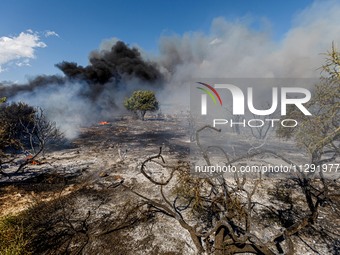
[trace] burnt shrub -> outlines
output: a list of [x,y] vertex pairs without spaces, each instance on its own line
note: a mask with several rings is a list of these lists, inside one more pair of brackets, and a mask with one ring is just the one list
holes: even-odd
[[33,107],[21,102],[17,103],[5,104],[0,104],[0,151],[8,151],[13,152],[13,150],[20,150],[18,151],[30,150],[34,153],[44,150],[47,144],[55,144],[59,142],[63,142],[63,135],[57,128],[55,123],[48,120],[42,109]]
[[35,119],[36,109],[24,103],[19,102],[21,103],[3,104],[0,107],[0,149],[10,148],[17,149],[22,149],[30,145],[29,139],[30,139],[29,135],[27,131],[33,131]]

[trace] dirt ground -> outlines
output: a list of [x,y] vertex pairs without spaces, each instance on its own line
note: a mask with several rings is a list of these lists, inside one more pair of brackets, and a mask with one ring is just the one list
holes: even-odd
[[[183,229],[176,220],[160,215],[143,215],[139,212],[126,216],[133,227],[119,226],[119,222],[125,217],[121,212],[128,212],[127,204],[132,206],[140,202],[133,194],[118,184],[122,183],[152,197],[156,197],[159,192],[140,172],[140,164],[147,158],[158,153],[160,148],[167,164],[178,165],[188,161],[190,146],[188,126],[184,117],[170,117],[163,119],[150,118],[144,121],[122,118],[109,121],[104,125],[97,125],[81,129],[79,137],[60,149],[47,152],[39,159],[40,165],[27,165],[22,173],[13,174],[9,177],[3,176],[0,180],[0,216],[15,215],[26,210],[33,210],[35,216],[30,216],[37,229],[43,229],[41,237],[34,240],[41,246],[38,254],[58,254],[62,251],[72,250],[71,255],[80,251],[84,254],[195,254],[196,250],[188,232]],[[301,245],[297,254],[315,254],[313,248],[326,253],[330,250],[326,241],[306,238],[307,245]],[[339,228],[334,230],[334,226],[340,226],[339,217],[334,216],[331,212],[321,209],[320,223],[340,237]],[[262,182],[255,199],[264,204],[270,199],[270,190],[274,191],[277,184],[273,179]],[[47,225],[55,227],[64,234],[57,238],[52,230],[46,229]],[[13,161],[5,170],[9,173],[16,171],[17,164]],[[262,232],[269,236],[274,234],[270,230],[269,222]],[[160,171],[155,168],[153,173],[161,175]],[[43,212],[43,216],[36,215],[37,211]],[[293,240],[300,242],[297,235]],[[109,231],[118,227],[119,231]],[[139,220],[134,223],[135,217]],[[86,229],[81,231],[76,228]]]

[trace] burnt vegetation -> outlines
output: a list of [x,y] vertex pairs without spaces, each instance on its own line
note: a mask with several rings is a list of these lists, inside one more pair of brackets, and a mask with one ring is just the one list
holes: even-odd
[[[296,237],[304,241],[312,231],[318,240],[327,240],[328,247],[335,252],[339,233],[332,231],[332,223],[319,223],[318,218],[321,208],[330,208],[333,212],[333,220],[339,212],[339,199],[333,199],[338,196],[337,190],[338,184],[332,180],[319,179],[313,180],[309,178],[299,168],[299,175],[292,179],[278,181],[276,188],[268,191],[271,202],[270,206],[253,198],[260,191],[261,179],[248,180],[246,176],[235,175],[234,179],[225,179],[222,175],[214,178],[196,178],[191,176],[187,168],[182,165],[174,166],[166,165],[160,150],[158,155],[152,156],[143,162],[140,169],[142,174],[154,185],[159,187],[159,198],[156,199],[124,186],[137,196],[159,212],[171,218],[176,219],[182,228],[188,232],[199,253],[210,254],[233,254],[242,253],[265,254],[296,254]],[[226,164],[235,164],[242,158],[249,158],[263,154],[271,154],[285,161],[291,162],[274,152],[266,151],[259,151],[234,159],[226,157]],[[146,170],[149,162],[153,162],[163,169],[162,172],[165,177],[159,179]],[[273,225],[277,227],[270,231],[270,236],[264,236],[261,229],[268,228]],[[206,151],[200,147],[207,164],[211,166],[210,157]],[[217,130],[208,126],[197,131],[202,132],[205,128]],[[318,250],[307,244],[314,253]],[[199,135],[195,141],[199,144]],[[174,181],[174,186],[169,184]],[[294,192],[295,198],[291,197]]]
[[41,108],[36,108],[20,102],[21,103],[15,103],[9,104],[3,103],[0,107],[0,120],[1,124],[0,131],[0,174],[5,175],[9,174],[3,171],[2,172],[3,166],[14,161],[24,153],[27,155],[26,159],[19,163],[16,173],[22,171],[27,164],[34,162],[35,159],[46,150],[48,146],[57,146],[63,142],[64,140],[63,136],[56,126],[56,124],[48,120]]
[[[199,155],[206,165],[214,165],[211,149],[221,152],[225,166],[252,164],[253,160],[259,159],[265,161],[270,158],[295,166],[297,171],[291,178],[287,179],[248,176],[244,174],[199,176],[192,175],[188,158],[188,144],[183,142],[185,130],[178,122],[170,118],[154,119],[150,116],[142,123],[128,118],[117,120],[115,124],[110,124],[83,129],[82,135],[72,142],[71,148],[61,147],[60,151],[48,158],[43,152],[65,141],[55,124],[47,119],[43,110],[23,103],[7,104],[4,97],[0,102],[0,207],[6,205],[7,194],[32,195],[34,199],[31,205],[12,215],[2,215],[0,219],[0,254],[200,254],[263,254],[267,255],[307,253],[324,254],[339,254],[339,220],[340,208],[339,179],[336,175],[329,178],[321,171],[305,172],[296,162],[276,151],[246,144],[248,153],[236,151],[226,151],[216,145],[206,147],[201,144],[202,134],[206,132],[218,133],[222,130],[207,126],[200,127],[189,118],[191,130],[190,139],[197,144]],[[324,76],[316,87],[312,99],[306,107],[313,113],[313,117],[305,117],[291,109],[288,117],[298,119],[301,125],[294,129],[277,129],[279,137],[293,138],[298,146],[305,151],[309,164],[316,166],[339,161],[339,82],[339,54],[333,47],[324,66]],[[129,76],[152,82],[160,80],[161,76],[154,65],[143,61],[138,50],[128,48],[123,42],[118,42],[107,52],[96,52],[91,55],[89,67],[82,67],[70,62],[64,62],[58,65],[68,78],[56,78],[55,83],[63,84],[63,79],[76,79],[100,86],[109,82],[113,84]],[[261,143],[266,136],[268,130],[257,130]],[[159,107],[152,91],[151,96],[153,109]],[[34,174],[21,179],[16,178],[30,171]],[[146,111],[151,109],[137,107],[130,110]],[[34,82],[44,87],[44,80]],[[7,170],[14,165],[16,170]],[[140,113],[144,119],[145,112]],[[127,147],[122,146],[123,141]]]

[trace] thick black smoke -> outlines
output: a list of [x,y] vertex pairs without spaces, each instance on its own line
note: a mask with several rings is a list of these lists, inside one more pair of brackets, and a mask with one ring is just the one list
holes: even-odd
[[75,79],[85,80],[91,83],[97,83],[104,84],[110,82],[115,84],[119,82],[124,78],[136,78],[149,83],[154,83],[162,78],[161,74],[154,63],[148,62],[142,59],[140,52],[135,48],[130,49],[125,43],[118,41],[111,49],[111,51],[95,51],[90,54],[90,65],[84,67],[80,66],[73,62],[67,62],[65,61],[56,65],[68,78]]
[[53,84],[53,86],[62,86],[67,80],[67,78],[55,75],[39,75],[34,78],[29,80],[27,84],[16,84],[4,85],[0,83],[0,93],[1,97],[6,96],[4,97],[10,98],[14,97],[20,93],[31,92],[41,89],[49,85]]
[[73,82],[79,82],[87,85],[84,89],[82,95],[94,100],[106,89],[115,90],[122,90],[128,84],[130,80],[138,80],[145,85],[160,87],[162,83],[163,78],[155,63],[150,62],[143,59],[137,48],[129,48],[125,43],[118,41],[111,49],[111,51],[95,51],[91,52],[89,59],[90,64],[84,67],[74,62],[64,61],[56,65],[67,77],[55,76],[57,75],[50,76],[42,75],[30,80],[27,84],[0,85],[0,95],[5,96],[9,98],[15,96],[19,93],[28,92],[33,92],[36,90],[41,89],[47,86],[61,86],[66,83]]

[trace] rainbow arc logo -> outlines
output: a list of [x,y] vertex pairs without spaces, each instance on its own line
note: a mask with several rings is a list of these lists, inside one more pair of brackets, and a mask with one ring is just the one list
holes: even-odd
[[[219,101],[219,102],[222,107],[222,102],[221,98],[219,94],[211,85],[201,82],[197,82],[197,83],[202,85],[206,87],[206,88],[197,87],[197,89],[204,91],[206,94],[210,96],[210,97],[213,101],[216,106],[217,102],[217,101],[215,97],[216,96]],[[213,94],[214,92],[215,96]],[[206,89],[207,88],[209,89]]]
[[206,93],[201,95],[201,113],[202,115],[206,115],[207,113],[207,94],[211,98],[214,104],[217,105],[217,102],[216,97],[218,100],[220,105],[222,106],[222,101],[220,96],[216,89],[210,85],[202,82],[196,82],[199,84],[205,87],[201,88],[203,87],[198,87],[196,88]]
[[[256,115],[262,115],[260,116],[269,115],[274,113],[279,105],[281,106],[281,116],[286,115],[287,109],[287,105],[294,105],[305,115],[312,115],[306,108],[303,104],[308,102],[311,98],[311,93],[308,89],[297,87],[280,87],[280,94],[278,91],[278,87],[272,87],[272,104],[269,109],[257,109],[254,107],[253,96],[253,88],[248,86],[247,91],[247,105],[250,112]],[[238,86],[231,84],[215,84],[214,87],[208,84],[201,82],[196,82],[204,87],[196,87],[205,93],[201,95],[201,115],[207,115],[207,96],[208,94],[216,106],[217,102],[216,97],[222,107],[222,102],[221,98],[219,94],[215,88],[220,89],[226,89],[231,92],[233,105],[232,109],[233,115],[245,115],[245,96],[242,90]],[[293,93],[297,94],[297,93],[305,95],[304,97],[296,98],[290,98],[288,95]],[[279,99],[281,99],[281,103],[279,104]]]

